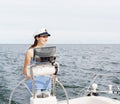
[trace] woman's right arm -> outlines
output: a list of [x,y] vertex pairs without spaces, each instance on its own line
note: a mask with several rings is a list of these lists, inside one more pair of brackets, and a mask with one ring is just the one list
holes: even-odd
[[27,74],[27,66],[31,64],[30,63],[32,56],[32,52],[30,48],[26,53],[24,63],[23,73],[25,77]]

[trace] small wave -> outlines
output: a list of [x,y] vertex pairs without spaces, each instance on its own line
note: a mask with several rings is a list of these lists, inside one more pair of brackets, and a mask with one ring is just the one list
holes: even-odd
[[117,78],[119,77],[115,78],[111,81],[114,83],[120,85],[120,79]]
[[116,65],[120,65],[120,63],[118,62],[111,62],[111,64]]
[[98,71],[96,72],[101,72],[105,70],[101,68],[88,68],[90,69],[85,68],[84,69],[88,71],[94,72]]
[[73,85],[64,85],[65,88],[80,88],[80,86],[75,85],[71,84]]
[[59,64],[61,68],[62,67],[67,67],[67,65],[65,64]]

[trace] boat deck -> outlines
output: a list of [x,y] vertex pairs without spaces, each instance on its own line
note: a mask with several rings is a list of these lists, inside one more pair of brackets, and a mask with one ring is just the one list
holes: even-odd
[[[69,104],[120,104],[120,101],[112,99],[106,97],[96,96],[98,97],[94,96],[90,96],[88,97],[81,97],[73,99],[71,99],[69,100]],[[59,104],[66,104],[66,101],[61,101],[59,102],[57,103]]]

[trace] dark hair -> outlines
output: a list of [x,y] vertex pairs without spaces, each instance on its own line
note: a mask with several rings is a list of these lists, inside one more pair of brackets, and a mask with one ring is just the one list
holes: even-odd
[[37,37],[34,37],[35,41],[34,39],[34,44],[33,44],[28,48],[30,49],[31,48],[35,48],[33,47],[37,46],[37,42],[38,42],[36,38]]

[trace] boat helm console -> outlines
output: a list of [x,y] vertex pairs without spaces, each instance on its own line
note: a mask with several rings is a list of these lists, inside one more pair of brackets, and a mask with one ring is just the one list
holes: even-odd
[[55,63],[56,57],[56,47],[54,46],[50,47],[49,47],[35,48],[34,51],[33,60],[37,63],[53,63],[51,64]]
[[48,47],[36,48],[34,50],[33,60],[33,64],[27,67],[27,76],[31,76],[32,75],[36,76],[43,75],[49,75],[54,73],[56,75],[58,72],[59,68],[58,63],[54,62],[56,61],[56,47],[54,46],[50,47]]

